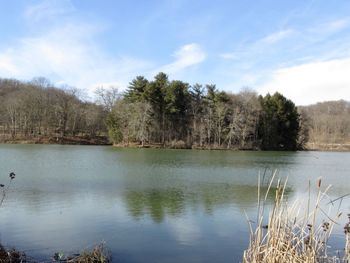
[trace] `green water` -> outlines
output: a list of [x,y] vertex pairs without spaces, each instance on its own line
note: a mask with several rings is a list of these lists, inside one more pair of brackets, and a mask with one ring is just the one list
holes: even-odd
[[[10,171],[16,172],[17,176],[4,204],[0,209],[0,240],[3,245],[14,246],[40,259],[47,258],[55,252],[62,251],[66,253],[75,252],[104,240],[111,251],[115,262],[239,262],[244,249],[248,244],[248,230],[244,212],[254,218],[257,198],[256,190],[258,174],[265,174],[267,178],[273,169],[278,169],[280,177],[288,177],[289,184],[288,195],[293,198],[306,196],[309,181],[314,182],[321,175],[325,184],[333,184],[330,196],[336,197],[350,192],[350,153],[310,152],[250,152],[138,149],[118,149],[111,147],[81,146],[31,145],[0,145],[0,183],[7,183],[7,176]],[[350,199],[344,199],[342,206],[345,213],[350,211]]]

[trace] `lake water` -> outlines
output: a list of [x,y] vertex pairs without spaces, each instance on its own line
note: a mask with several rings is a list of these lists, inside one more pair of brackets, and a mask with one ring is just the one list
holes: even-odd
[[[3,205],[0,209],[0,242],[4,245],[23,250],[29,255],[43,260],[56,252],[73,253],[92,246],[104,240],[112,253],[113,262],[239,262],[249,241],[248,230],[244,212],[253,218],[256,214],[257,189],[258,173],[269,175],[277,168],[281,177],[288,177],[289,186],[288,193],[291,198],[303,196],[307,193],[309,179],[314,184],[318,176],[323,178],[323,185],[333,184],[330,197],[336,197],[350,192],[350,153],[314,152],[246,152],[144,149],[119,149],[111,147],[84,146],[34,145],[0,145],[0,183],[7,183],[9,172],[14,171],[17,175]],[[350,212],[350,199],[344,199],[342,207],[345,214]]]

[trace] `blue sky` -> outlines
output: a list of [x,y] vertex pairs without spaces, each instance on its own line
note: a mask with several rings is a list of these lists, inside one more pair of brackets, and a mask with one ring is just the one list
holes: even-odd
[[96,87],[103,86],[107,88],[113,85],[123,90],[131,79],[137,75],[143,75],[151,79],[159,70],[169,74],[170,79],[179,79],[192,83],[215,83],[219,89],[233,92],[237,92],[244,87],[250,87],[261,93],[279,91],[299,104],[307,104],[325,100],[342,99],[350,100],[350,1],[346,0],[283,1],[253,0],[238,1],[170,0],[149,1],[45,0],[0,1],[0,77],[8,77],[28,80],[38,76],[45,76],[57,85],[69,84],[78,88],[91,95]]

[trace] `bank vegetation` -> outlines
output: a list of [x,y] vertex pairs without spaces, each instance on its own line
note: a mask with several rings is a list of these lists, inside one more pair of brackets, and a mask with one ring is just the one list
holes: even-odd
[[[322,188],[320,178],[317,182],[317,193],[315,199],[310,196],[311,187],[309,184],[309,196],[307,200],[295,200],[293,203],[286,195],[286,182],[277,181],[277,187],[272,190],[273,178],[270,182],[268,190],[265,196],[259,191],[258,210],[258,214],[256,220],[248,220],[250,228],[250,243],[248,248],[244,252],[243,259],[243,263],[273,263],[277,262],[294,263],[346,263],[350,262],[350,213],[343,213],[341,210],[341,204],[345,196],[332,200],[328,196],[329,187]],[[267,211],[266,197],[269,191],[275,191],[275,197],[274,205]],[[340,217],[347,217],[342,236],[334,233],[334,228],[340,225]],[[331,242],[336,238],[343,238],[342,247],[332,247]]]

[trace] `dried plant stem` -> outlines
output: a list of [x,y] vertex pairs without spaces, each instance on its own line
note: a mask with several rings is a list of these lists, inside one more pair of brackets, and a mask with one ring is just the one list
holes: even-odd
[[[311,200],[311,186],[309,185],[308,199],[305,207],[303,206],[304,202],[296,200],[290,205],[285,196],[287,184],[287,180],[283,182],[277,179],[277,185],[275,189],[275,200],[270,212],[267,226],[263,225],[264,210],[262,209],[265,205],[268,193],[265,194],[265,199],[260,201],[261,192],[259,188],[258,215],[257,224],[256,228],[253,227],[251,221],[249,221],[250,233],[250,243],[248,249],[244,251],[243,260],[244,263],[274,263],[278,262],[295,263],[304,262],[308,263],[339,262],[348,263],[350,259],[349,238],[350,234],[350,220],[345,231],[349,231],[346,235],[344,256],[329,256],[327,251],[328,243],[333,229],[340,215],[338,206],[334,219],[321,207],[321,203],[326,196],[330,187],[326,187],[323,191],[321,185],[322,181],[318,178],[317,185],[317,192],[315,200]],[[275,172],[268,186],[268,192],[272,191],[273,180],[276,174]],[[319,214],[322,214],[326,219],[319,223]],[[299,212],[303,210],[307,210],[304,214]]]

